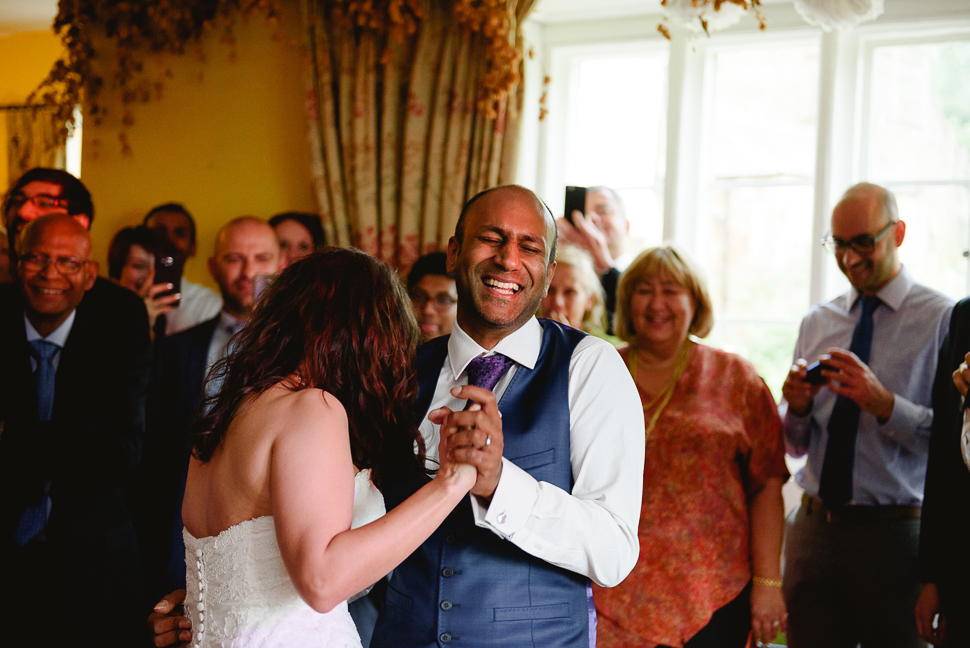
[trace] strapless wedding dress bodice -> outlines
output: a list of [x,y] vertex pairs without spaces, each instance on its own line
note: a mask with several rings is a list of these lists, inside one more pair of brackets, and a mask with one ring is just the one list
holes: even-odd
[[[215,536],[197,539],[183,529],[186,551],[187,580],[186,615],[192,622],[193,640],[190,645],[197,648],[324,648],[359,648],[361,643],[345,601],[328,613],[319,613],[308,606],[298,594],[285,568],[277,542],[273,516],[264,516],[237,524]],[[383,497],[370,480],[370,470],[363,470],[355,476],[354,529],[384,515]]]

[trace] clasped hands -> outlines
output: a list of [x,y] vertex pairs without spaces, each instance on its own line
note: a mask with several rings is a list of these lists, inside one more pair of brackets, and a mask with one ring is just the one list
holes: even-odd
[[823,386],[827,387],[834,395],[846,397],[855,402],[861,410],[873,414],[883,422],[892,415],[895,395],[885,387],[866,364],[850,351],[837,348],[829,348],[828,353],[818,358],[831,369],[822,369],[821,374],[827,381],[820,385],[813,385],[806,381],[806,369],[808,362],[800,357],[791,368],[782,387],[782,394],[788,403],[789,411],[798,416],[806,416],[811,410],[814,397]]
[[489,390],[469,385],[453,387],[451,392],[453,396],[471,401],[471,405],[467,410],[456,411],[443,407],[430,412],[428,417],[431,422],[440,426],[440,441],[439,452],[442,469],[451,464],[469,464],[477,470],[477,480],[471,491],[483,505],[487,506],[498,485],[502,470],[503,437],[501,417],[494,394]]

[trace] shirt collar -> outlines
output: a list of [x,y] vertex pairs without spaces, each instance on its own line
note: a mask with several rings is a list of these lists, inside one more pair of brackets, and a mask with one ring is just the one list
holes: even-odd
[[[900,270],[895,277],[888,282],[876,294],[881,302],[894,311],[898,310],[902,304],[911,288],[914,286],[915,282],[911,275],[905,267],[902,265]],[[849,294],[849,300],[846,310],[849,311],[855,306],[861,296],[858,290],[854,287],[852,287]]]
[[227,331],[238,332],[241,328],[245,326],[248,320],[238,318],[228,313],[223,309],[220,313],[220,328]]
[[27,317],[26,312],[24,315],[27,341],[42,340],[53,343],[62,348],[65,346],[66,342],[74,323],[76,314],[76,308],[68,316],[62,324],[50,334],[45,337],[40,335],[32,325]]
[[493,349],[487,350],[482,347],[463,331],[456,321],[454,325],[448,343],[448,359],[454,376],[460,376],[472,359],[498,353],[505,355],[518,364],[530,369],[534,368],[538,358],[542,339],[542,328],[537,319],[533,317],[522,326],[502,339]]

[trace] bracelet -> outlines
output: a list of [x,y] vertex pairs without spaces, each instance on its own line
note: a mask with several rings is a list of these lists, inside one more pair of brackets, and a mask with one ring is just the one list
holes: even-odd
[[770,587],[782,587],[783,581],[780,579],[776,579],[766,578],[754,575],[752,579],[753,583]]

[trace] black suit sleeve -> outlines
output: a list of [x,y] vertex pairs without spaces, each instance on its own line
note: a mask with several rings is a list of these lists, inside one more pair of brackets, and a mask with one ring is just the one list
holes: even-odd
[[960,445],[963,416],[960,395],[953,383],[952,375],[970,349],[970,299],[964,299],[955,306],[948,331],[939,354],[937,370],[932,392],[933,417],[921,522],[920,549],[920,573],[922,582],[931,583],[963,578],[967,571],[968,561],[962,557],[964,552],[960,544],[965,541],[962,530],[970,501],[970,473],[963,460]]

